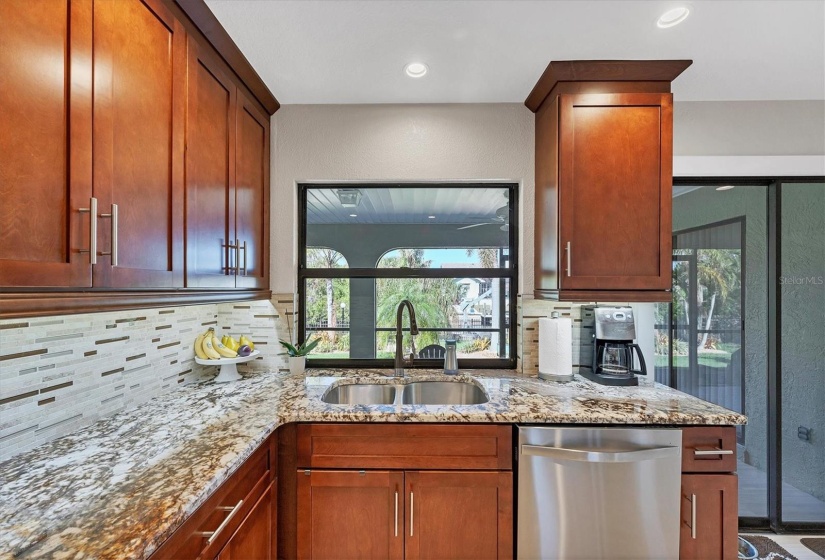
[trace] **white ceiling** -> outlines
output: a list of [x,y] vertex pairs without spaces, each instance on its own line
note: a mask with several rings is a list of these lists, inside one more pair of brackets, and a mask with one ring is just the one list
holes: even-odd
[[[694,0],[688,3],[669,0],[548,0],[544,1],[462,0],[206,0],[208,5],[282,104],[351,103],[448,103],[523,102],[550,60],[692,58],[695,64],[672,84],[677,101],[825,99],[825,0]],[[658,29],[654,22],[669,6],[689,4],[693,12],[684,23],[669,29]],[[411,80],[402,71],[409,61],[424,61],[431,69],[427,77]]]

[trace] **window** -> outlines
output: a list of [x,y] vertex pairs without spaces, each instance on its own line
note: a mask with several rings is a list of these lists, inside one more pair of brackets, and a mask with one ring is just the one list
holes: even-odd
[[309,358],[313,366],[353,365],[392,368],[394,358],[397,306],[405,298],[414,305],[420,334],[414,339],[410,336],[407,312],[403,318],[403,352],[408,357],[415,345],[417,367],[440,367],[446,340],[456,340],[460,367],[515,367],[515,329],[511,327],[511,310],[515,312],[516,258],[516,186],[511,184],[451,185],[300,185],[300,199],[299,332],[305,340],[311,337],[321,340]]

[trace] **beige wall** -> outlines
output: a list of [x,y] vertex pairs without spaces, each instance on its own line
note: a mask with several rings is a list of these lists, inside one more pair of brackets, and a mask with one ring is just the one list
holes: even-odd
[[[273,117],[272,168],[272,291],[279,292],[295,291],[296,245],[297,181],[365,181],[508,180],[520,183],[520,272],[519,293],[533,293],[533,266],[534,130],[532,113],[521,104],[397,105],[286,105]],[[825,155],[825,101],[734,102],[676,102],[674,113],[674,152],[676,156],[728,156],[732,163],[736,156]],[[732,175],[749,174],[739,166],[730,165]],[[724,160],[713,168],[723,175],[726,169]]]
[[532,291],[533,181],[533,115],[522,104],[466,104],[462,105],[294,105],[281,107],[272,121],[275,138],[272,155],[272,290],[276,292],[294,291],[297,241],[295,217],[297,213],[296,184],[302,181],[456,181],[505,180],[519,183],[521,198],[521,237],[531,242],[521,244],[520,259],[523,264],[519,289]]

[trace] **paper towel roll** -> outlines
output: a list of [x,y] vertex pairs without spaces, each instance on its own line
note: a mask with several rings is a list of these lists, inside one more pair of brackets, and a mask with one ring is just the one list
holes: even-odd
[[572,358],[572,320],[568,318],[539,318],[539,342],[538,346],[539,360],[539,378],[553,380],[572,380],[573,369]]

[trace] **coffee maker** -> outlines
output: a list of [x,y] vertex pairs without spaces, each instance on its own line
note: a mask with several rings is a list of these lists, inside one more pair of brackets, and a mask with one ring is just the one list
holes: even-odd
[[[592,308],[593,324],[592,368],[581,368],[580,374],[594,382],[606,385],[619,386],[638,386],[638,375],[647,375],[645,362],[639,345],[634,343],[635,335],[635,324],[632,307],[608,307],[600,306]],[[638,359],[639,369],[635,369],[634,352]]]

